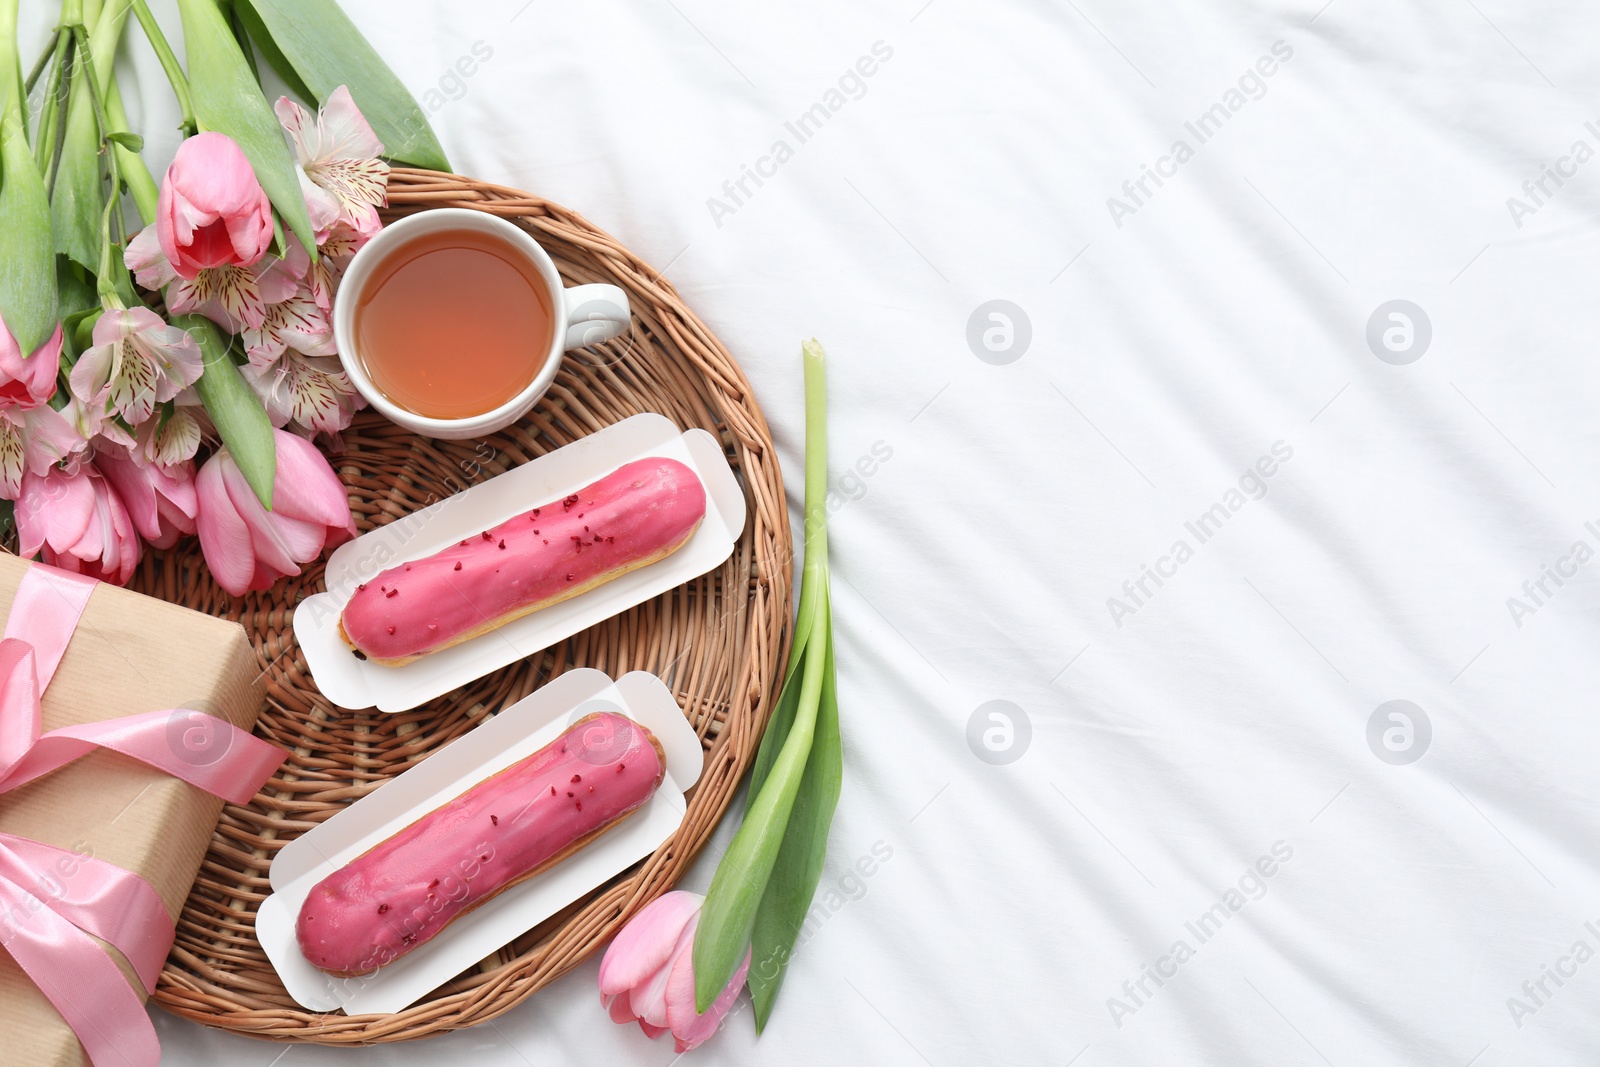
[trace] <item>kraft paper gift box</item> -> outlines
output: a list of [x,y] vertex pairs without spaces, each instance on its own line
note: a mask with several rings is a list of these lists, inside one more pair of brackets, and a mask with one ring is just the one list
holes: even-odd
[[[102,583],[95,587],[58,668],[41,701],[44,731],[161,709],[195,709],[250,731],[265,699],[256,656],[242,626]],[[224,801],[197,787],[119,753],[99,749],[0,796],[0,831],[90,855],[141,875],[154,889],[175,921],[203,859]],[[7,1067],[82,1067],[88,1059],[72,1030],[11,956],[0,949],[0,1065]],[[0,619],[7,617],[24,572],[31,564],[0,552]],[[108,950],[142,1000],[145,992],[120,952]],[[174,744],[196,723],[192,714],[173,716]],[[202,729],[199,737],[228,735]]]

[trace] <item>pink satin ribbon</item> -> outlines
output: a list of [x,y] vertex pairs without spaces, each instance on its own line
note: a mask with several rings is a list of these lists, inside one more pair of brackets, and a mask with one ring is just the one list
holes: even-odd
[[[116,947],[129,962],[147,992],[153,992],[176,927],[153,887],[139,875],[83,853],[0,833],[0,943],[72,1027],[95,1067],[155,1067],[161,1057],[155,1031],[142,1002],[96,937]],[[0,794],[38,778],[97,748],[112,749],[237,804],[247,803],[282,762],[284,751],[222,720],[189,710],[162,710],[42,732],[40,696],[53,677],[97,581],[35,563],[25,573],[0,640]],[[197,731],[203,734],[221,752],[197,754],[187,740]]]

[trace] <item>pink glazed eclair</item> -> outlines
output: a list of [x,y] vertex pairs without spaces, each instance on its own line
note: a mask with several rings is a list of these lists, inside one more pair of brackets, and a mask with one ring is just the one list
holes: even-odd
[[316,968],[344,977],[368,973],[427,942],[454,921],[507,889],[543,871],[618,824],[650,798],[664,779],[665,759],[660,743],[649,730],[619,713],[599,713],[583,717],[549,745],[486,780],[377,845],[314,886],[299,912],[296,931],[301,952]]
[[533,509],[433,555],[386,570],[358,588],[340,615],[340,634],[359,657],[398,666],[487,632],[522,616],[581,593],[667,556],[692,538],[706,512],[706,493],[694,471],[676,460],[658,457],[632,462],[568,497]]

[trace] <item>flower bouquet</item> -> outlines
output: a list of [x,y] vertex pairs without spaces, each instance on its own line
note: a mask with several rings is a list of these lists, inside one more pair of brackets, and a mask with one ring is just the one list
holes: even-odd
[[[265,588],[355,532],[343,487],[314,441],[333,449],[362,402],[338,364],[330,315],[343,265],[379,228],[390,160],[443,170],[449,166],[421,110],[332,0],[178,0],[187,66],[182,66],[144,0],[64,0],[46,50],[25,73],[17,45],[18,0],[0,0],[0,361],[0,497],[13,509],[21,554],[120,585],[130,579],[145,544],[163,549],[197,532],[208,568],[230,594]],[[150,40],[176,97],[185,137],[159,184],[142,157],[143,139],[129,126],[114,70],[115,51],[131,17]],[[258,77],[258,53],[300,99],[267,100]]]

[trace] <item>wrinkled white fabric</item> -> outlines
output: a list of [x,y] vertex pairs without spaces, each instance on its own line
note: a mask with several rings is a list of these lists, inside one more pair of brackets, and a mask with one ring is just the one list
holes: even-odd
[[[1600,497],[1595,488],[1600,171],[1594,12],[1576,3],[1380,4],[1365,0],[1192,4],[884,2],[765,6],[694,0],[576,5],[343,2],[426,107],[457,169],[570,204],[661,268],[741,362],[778,440],[794,510],[801,485],[800,339],[815,334],[831,355],[832,555],[846,774],[817,916],[765,1035],[754,1038],[746,1000],[695,1062],[1166,1065],[1585,1065],[1600,1037],[1600,875],[1594,855]],[[287,1051],[285,1065],[669,1063],[670,1045],[608,1022],[594,987],[597,958],[493,1024],[411,1045]],[[265,1064],[282,1051],[155,1013],[169,1064]],[[129,103],[162,164],[172,151],[172,112],[153,57],[131,29]],[[686,880],[703,892],[730,823]]]

